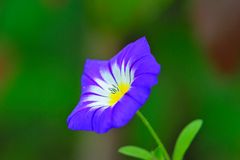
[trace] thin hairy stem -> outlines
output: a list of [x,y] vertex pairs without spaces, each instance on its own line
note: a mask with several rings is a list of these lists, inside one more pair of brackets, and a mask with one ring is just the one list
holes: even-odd
[[158,146],[161,150],[163,152],[163,156],[164,156],[166,160],[170,160],[170,158],[167,151],[164,146],[160,139],[157,135],[153,128],[148,121],[140,111],[138,111],[137,114],[142,121],[143,123],[146,127],[156,142]]

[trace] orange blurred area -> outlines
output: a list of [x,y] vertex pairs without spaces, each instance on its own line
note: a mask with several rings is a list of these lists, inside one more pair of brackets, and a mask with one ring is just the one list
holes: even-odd
[[193,17],[197,30],[202,42],[207,49],[210,55],[210,58],[216,66],[220,71],[229,74],[233,74],[239,71],[240,59],[239,55],[240,49],[240,11],[239,9],[240,5],[240,1],[234,0],[226,1],[228,0],[220,0],[216,6],[215,1],[200,0],[195,2],[195,8],[193,11]]
[[18,72],[15,70],[15,66],[17,65],[16,60],[16,56],[14,59],[13,54],[14,52],[12,47],[8,46],[7,44],[2,41],[0,41],[0,75],[0,97],[2,97],[5,90],[8,89],[9,86],[12,79],[14,79],[14,75]]

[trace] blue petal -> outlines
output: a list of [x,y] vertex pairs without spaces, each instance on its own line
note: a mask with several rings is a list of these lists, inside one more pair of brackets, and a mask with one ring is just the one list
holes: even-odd
[[133,117],[137,111],[141,108],[148,98],[150,93],[150,89],[141,87],[132,87],[123,97],[113,108],[112,117],[113,123],[112,121],[113,125],[114,128],[118,128],[123,126],[127,124]]
[[148,73],[148,74],[146,73],[144,74],[143,74],[136,76],[134,82],[133,81],[132,86],[137,87],[143,87],[150,88],[157,84],[158,83],[158,79],[157,75]]
[[142,58],[142,57],[147,56],[151,54],[149,45],[145,37],[143,37],[129,44],[125,47],[115,56],[111,59],[114,61],[116,60],[121,64],[123,60],[128,61],[131,59],[133,61],[135,61]]
[[81,108],[70,115],[67,120],[68,126],[69,129],[74,130],[81,130],[92,131],[92,120],[94,113],[98,110],[96,109],[92,109],[89,107],[83,107]]
[[82,92],[84,92],[87,86],[88,87],[90,85],[98,85],[94,79],[95,78],[100,78],[101,80],[100,69],[108,69],[108,61],[98,60],[92,60],[88,59],[85,64],[81,82],[82,86]]
[[97,111],[94,116],[93,120],[92,124],[93,122],[93,130],[98,133],[100,134],[105,133],[110,129],[112,128],[111,113],[112,115],[112,108],[108,107],[109,108],[102,108]]

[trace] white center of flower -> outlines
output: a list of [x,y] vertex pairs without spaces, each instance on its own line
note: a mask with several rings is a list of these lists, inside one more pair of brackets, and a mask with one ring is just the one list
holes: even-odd
[[107,69],[101,69],[100,72],[102,79],[96,78],[94,80],[98,85],[94,86],[90,86],[89,91],[95,94],[89,95],[86,99],[85,97],[84,101],[89,101],[93,102],[89,105],[92,107],[103,107],[114,106],[124,95],[124,94],[128,92],[130,88],[134,78],[134,71],[130,69],[130,64],[129,62],[126,66],[123,61],[120,67],[117,63],[115,63],[111,66],[111,70]]

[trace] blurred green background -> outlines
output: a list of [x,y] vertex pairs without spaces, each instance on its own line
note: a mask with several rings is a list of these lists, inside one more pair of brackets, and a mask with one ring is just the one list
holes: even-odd
[[94,133],[68,131],[66,124],[66,118],[78,102],[80,95],[80,80],[85,58],[104,59],[109,59],[128,43],[146,35],[154,55],[162,67],[159,83],[153,90],[149,100],[142,110],[157,131],[171,153],[178,134],[183,127],[193,119],[200,118],[204,119],[204,125],[187,154],[185,159],[204,160],[240,160],[240,154],[240,23],[240,0],[222,0],[218,1],[210,0],[124,0],[120,1],[102,0],[83,1],[74,0],[0,0],[0,160],[9,160],[121,160],[129,159],[116,152],[120,146],[128,144],[137,145],[150,149],[155,148],[155,143],[136,116],[127,126],[120,129],[115,129],[104,135],[98,135]]

